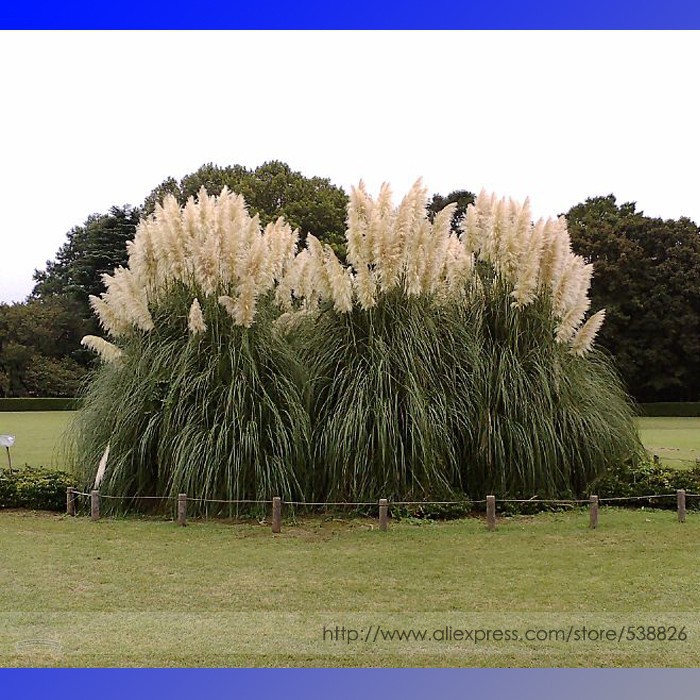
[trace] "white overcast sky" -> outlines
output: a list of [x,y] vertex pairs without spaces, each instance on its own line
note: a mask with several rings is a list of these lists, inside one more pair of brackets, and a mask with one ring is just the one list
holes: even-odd
[[700,90],[700,33],[537,32],[37,32],[1,32],[0,37],[0,241],[0,301],[21,301],[32,289],[31,273],[54,256],[69,229],[115,204],[137,204],[168,175],[179,178],[207,162],[256,166],[275,158],[308,176],[324,176],[347,190],[362,178],[374,192],[384,180],[391,182],[397,200],[420,175],[431,193],[480,188],[521,199],[530,195],[535,215],[555,215],[590,196],[614,193],[620,201],[635,201],[646,214],[668,218],[687,216],[700,223]]

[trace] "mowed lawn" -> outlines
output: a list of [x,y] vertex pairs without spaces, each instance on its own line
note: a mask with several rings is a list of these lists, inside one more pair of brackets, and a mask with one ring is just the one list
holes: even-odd
[[650,453],[659,455],[661,462],[675,468],[689,468],[695,466],[700,456],[700,418],[642,418],[638,419],[640,435],[645,446]]
[[148,666],[695,666],[700,655],[700,590],[696,579],[700,554],[700,514],[690,512],[686,523],[678,524],[673,511],[621,510],[603,507],[598,530],[589,530],[587,510],[500,519],[496,532],[488,532],[479,517],[441,523],[392,522],[387,533],[378,532],[375,520],[308,519],[284,525],[281,535],[272,535],[268,523],[193,522],[185,529],[165,520],[105,519],[95,523],[86,518],[26,512],[0,512],[0,665]]
[[[31,412],[0,412],[0,434],[6,434],[15,435],[16,440],[15,444],[11,449],[11,455],[14,467],[20,467],[24,465],[63,468],[63,462],[61,454],[61,439],[75,411],[61,411]],[[6,454],[0,454],[0,459],[3,467],[6,463]]]

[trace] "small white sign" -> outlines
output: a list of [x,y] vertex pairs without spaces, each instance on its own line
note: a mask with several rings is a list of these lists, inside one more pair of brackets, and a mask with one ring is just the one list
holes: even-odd
[[15,435],[0,435],[0,446],[8,448],[13,446],[15,442]]

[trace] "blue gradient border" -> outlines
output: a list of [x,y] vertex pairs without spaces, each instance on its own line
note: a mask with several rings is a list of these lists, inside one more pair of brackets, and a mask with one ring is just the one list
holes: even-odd
[[82,0],[69,0],[63,3],[38,0],[34,3],[23,3],[18,0],[6,0],[0,13],[0,29],[681,29],[700,28],[700,4],[691,0],[668,0],[662,3],[626,0],[482,0],[478,2],[447,0],[431,3],[406,0],[399,2],[356,0],[349,2],[330,2],[326,0],[285,0],[211,0],[207,2],[151,0],[128,0],[105,2]]
[[404,669],[260,669],[190,669],[145,669],[38,670],[12,669],[0,673],[4,698],[30,698],[75,697],[105,700],[151,700],[157,698],[197,700],[212,697],[222,700],[232,698],[279,700],[341,700],[373,699],[431,700],[516,698],[520,700],[611,700],[633,697],[637,700],[658,700],[673,694],[695,698],[700,680],[700,670],[630,669],[616,670],[594,669]]

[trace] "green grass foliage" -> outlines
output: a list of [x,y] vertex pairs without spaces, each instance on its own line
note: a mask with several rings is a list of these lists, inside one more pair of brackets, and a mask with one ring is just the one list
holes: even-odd
[[305,452],[309,443],[309,416],[305,408],[302,375],[298,361],[271,326],[269,311],[260,310],[254,329],[236,327],[215,302],[206,307],[208,332],[192,336],[186,330],[186,314],[179,329],[175,324],[161,324],[150,334],[132,335],[125,346],[121,362],[104,365],[96,375],[72,429],[73,458],[83,485],[90,486],[106,444],[110,444],[109,465],[100,488],[104,493],[127,498],[137,495],[175,495],[183,491],[195,498],[220,499],[268,499],[275,493],[288,499],[301,496],[297,469],[307,463]]
[[583,495],[589,484],[616,465],[638,463],[642,450],[634,424],[632,407],[608,359],[596,351],[582,358],[571,354],[555,341],[550,313],[536,305],[517,311],[511,308],[507,294],[494,290],[492,296],[461,305],[440,305],[425,299],[386,295],[373,310],[339,314],[329,309],[306,329],[308,335],[302,354],[313,377],[313,454],[315,467],[307,492],[315,498],[362,500],[379,498],[410,499],[441,498],[459,493],[482,499],[487,493],[522,497]]
[[465,495],[482,499],[487,492],[509,497],[584,496],[590,483],[616,465],[635,462],[641,451],[630,405],[606,357],[594,351],[581,359],[554,341],[548,311],[535,304],[519,312],[511,308],[507,294],[495,292],[482,303],[442,305],[429,298],[386,295],[374,309],[341,314],[327,308],[296,325],[285,337],[274,329],[272,306],[265,306],[251,329],[236,327],[216,304],[205,306],[207,333],[187,334],[184,313],[178,325],[160,323],[153,332],[129,335],[121,362],[104,365],[97,373],[73,428],[81,484],[89,488],[105,445],[110,444],[109,464],[101,491],[128,499],[141,495],[175,495],[182,491],[198,499],[268,499],[277,494],[288,500],[442,499]]

